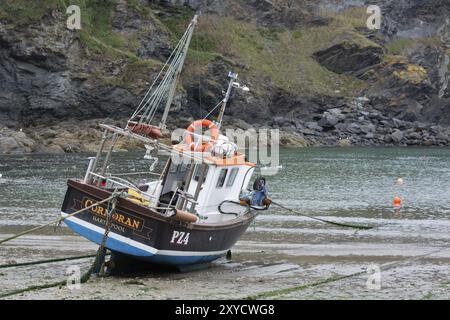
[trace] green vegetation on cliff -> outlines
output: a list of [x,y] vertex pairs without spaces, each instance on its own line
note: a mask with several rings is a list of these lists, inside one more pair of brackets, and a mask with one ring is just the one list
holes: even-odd
[[[257,81],[268,78],[275,86],[297,95],[337,95],[353,96],[366,87],[367,83],[352,76],[331,72],[315,60],[313,54],[343,40],[350,41],[361,47],[377,47],[377,44],[369,40],[357,30],[365,26],[367,15],[364,8],[352,8],[338,14],[325,11],[319,12],[324,23],[314,24],[302,24],[292,29],[277,27],[260,26],[250,19],[237,19],[231,16],[201,15],[188,55],[185,77],[202,76],[207,72],[208,63],[218,58],[231,65],[248,78]],[[148,25],[153,25],[160,30],[171,35],[170,40],[172,47],[182,35],[195,12],[188,7],[176,7],[145,4],[137,0],[126,1],[126,10],[132,10],[142,19],[142,27],[132,34],[124,34],[113,28],[113,20],[119,4],[119,0],[71,0],[70,4],[78,5],[81,9],[82,30],[78,31],[79,39],[89,54],[99,55],[103,60],[112,61],[125,58],[129,63],[116,78],[104,76],[100,65],[93,75],[106,84],[136,89],[134,81],[143,82],[160,62],[149,58],[139,58],[137,52],[140,46],[139,37],[146,32]],[[5,19],[18,26],[37,22],[52,10],[60,10],[64,19],[69,0],[46,0],[40,1],[14,0],[5,0],[0,3],[0,18]],[[412,42],[408,40],[398,40],[389,44],[387,48],[390,54],[401,54]],[[66,23],[62,18],[58,23]]]
[[[244,68],[249,77],[260,79],[269,77],[275,85],[298,94],[351,94],[364,87],[364,83],[352,77],[334,73],[323,67],[311,57],[314,52],[327,46],[338,36],[346,35],[362,45],[374,45],[354,30],[364,22],[362,12],[353,9],[338,17],[324,11],[324,15],[332,22],[323,26],[299,27],[293,30],[265,27],[258,27],[255,23],[237,20],[231,17],[222,17],[206,15],[200,17],[198,27],[194,37],[188,57],[187,74],[196,74],[205,72],[205,65],[215,58],[220,57]],[[79,38],[91,53],[99,54],[111,60],[121,56],[128,58],[133,65],[139,65],[136,52],[138,47],[138,32],[130,38],[112,30],[113,13],[117,5],[117,0],[71,0],[70,3],[80,6],[82,14],[82,28],[79,32]],[[193,10],[187,7],[168,8],[154,5],[150,7],[141,5],[137,0],[127,2],[128,6],[135,10],[172,34],[172,45],[176,43],[194,14]],[[3,9],[1,17],[15,17],[14,23],[23,24],[40,20],[49,10],[60,9],[65,13],[68,4],[67,0],[47,0],[38,2],[22,0],[6,0],[0,5]],[[153,14],[154,10],[170,12],[163,19]],[[124,75],[113,82],[117,85],[120,82],[134,79]],[[146,68],[134,70],[137,72],[148,71]],[[142,60],[141,65],[149,65]]]
[[[360,10],[353,9],[339,16],[324,12],[330,20],[330,24],[322,26],[302,26],[293,30],[270,27],[259,27],[254,23],[235,19],[227,16],[221,17],[214,15],[204,15],[200,17],[199,24],[192,43],[187,67],[189,72],[196,72],[191,69],[204,70],[200,67],[216,57],[222,57],[245,69],[244,73],[255,79],[260,79],[269,77],[274,84],[296,94],[320,94],[333,95],[337,93],[351,95],[365,86],[364,82],[349,76],[336,74],[321,66],[312,56],[314,52],[330,45],[339,36],[345,35],[362,46],[379,46],[358,33],[355,28],[359,27],[365,23],[365,14]],[[174,41],[181,36],[194,13],[189,7],[174,13],[168,18],[161,20],[174,35]]]
[[44,0],[40,1],[20,0],[2,0],[0,3],[0,19],[4,19],[16,25],[21,25],[28,24],[39,21],[41,19],[51,10],[59,8],[60,4],[60,0]]

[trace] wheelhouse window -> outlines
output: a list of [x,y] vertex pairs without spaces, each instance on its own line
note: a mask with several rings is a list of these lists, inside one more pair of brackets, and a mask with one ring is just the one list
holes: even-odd
[[[202,165],[198,164],[197,163],[194,173],[194,181],[199,181],[202,169]],[[206,179],[206,177],[207,175],[209,170],[209,166],[207,166],[206,169],[204,180],[201,182],[204,183]]]
[[170,173],[176,173],[178,172],[179,164],[172,163],[169,170]]
[[170,174],[185,173],[188,167],[188,164],[183,163],[179,164],[172,163],[170,167],[169,172]]
[[184,171],[185,173],[189,165],[188,163],[181,163],[180,167],[179,168],[180,172],[184,173]]
[[226,177],[228,172],[228,169],[222,169],[220,172],[219,177],[217,181],[216,188],[222,188],[225,182]]
[[226,185],[226,187],[230,187],[234,184],[237,174],[239,170],[239,168],[234,168],[232,169],[231,169]]

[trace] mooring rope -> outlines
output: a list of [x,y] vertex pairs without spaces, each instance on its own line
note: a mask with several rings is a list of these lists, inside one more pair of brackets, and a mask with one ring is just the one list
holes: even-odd
[[[365,271],[361,271],[346,275],[336,276],[326,278],[312,283],[279,289],[263,292],[245,297],[242,299],[250,300],[254,300],[262,298],[267,298],[276,296],[285,295],[293,292],[300,291],[315,287],[324,284],[331,283],[350,278],[362,275],[363,274],[367,274],[367,270],[363,270]],[[437,250],[400,261],[388,262],[380,265],[380,271],[383,267],[384,271],[397,267],[401,264],[410,262],[421,259],[428,256],[439,253],[450,248],[449,246],[444,246]]]
[[374,228],[371,226],[366,226],[349,224],[336,222],[323,219],[315,217],[302,213],[298,211],[284,206],[278,203],[272,201],[272,204],[276,205],[281,208],[288,211],[296,214],[302,216],[319,221],[321,222],[330,224],[343,227],[346,227],[366,230]]
[[[17,289],[6,293],[0,294],[0,298],[3,298],[15,295],[26,292],[45,289],[64,285],[67,284],[67,280],[62,280],[60,281],[46,284],[30,286],[22,289]],[[93,264],[80,278],[80,282],[81,284],[85,283],[89,280],[92,273],[93,268]]]
[[30,291],[37,290],[41,290],[49,288],[58,286],[62,286],[67,283],[66,282],[64,279],[64,281],[60,281],[58,282],[41,285],[31,286],[23,289],[19,289],[2,294],[0,294],[0,298],[3,298],[11,296]]
[[49,263],[54,263],[58,262],[76,260],[95,257],[96,255],[97,254],[92,254],[90,255],[76,256],[61,258],[50,259],[34,261],[18,263],[0,265],[0,269],[10,268],[14,267],[18,267],[34,265]]
[[[15,235],[0,241],[0,244],[11,240],[40,229],[51,224],[57,223],[77,214],[78,214],[103,203],[108,202],[108,212],[104,235],[100,246],[95,257],[94,263],[91,266],[80,278],[80,283],[84,283],[88,281],[100,262],[104,261],[106,253],[104,250],[112,221],[112,214],[115,208],[117,202],[117,198],[121,195],[121,192],[114,191],[111,196],[103,200],[61,218],[40,226]],[[0,298],[11,296],[30,291],[39,290],[65,285],[68,282],[66,280],[40,285],[36,285],[21,289],[14,290],[6,293],[0,294]],[[112,207],[109,211],[109,203],[112,199]],[[32,262],[24,264],[28,265],[32,264]]]
[[111,200],[118,197],[121,194],[113,193],[111,196],[103,200],[93,204],[89,206],[72,213],[66,216],[49,222],[45,224],[25,231],[14,235],[10,237],[0,240],[0,244],[2,244],[6,242],[17,238],[24,235],[44,228],[49,225],[58,223],[64,220],[77,214],[81,213],[101,204]]

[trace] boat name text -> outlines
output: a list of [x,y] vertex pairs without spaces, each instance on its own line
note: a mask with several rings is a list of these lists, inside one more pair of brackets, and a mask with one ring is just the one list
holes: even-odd
[[[113,221],[125,226],[136,230],[140,230],[142,229],[143,221],[130,217],[128,217],[122,214],[113,211],[112,216]],[[91,213],[92,212],[96,215],[106,219],[108,209],[101,206],[95,206],[90,209]],[[96,202],[90,199],[85,199],[83,202],[84,208],[88,207],[95,203]]]

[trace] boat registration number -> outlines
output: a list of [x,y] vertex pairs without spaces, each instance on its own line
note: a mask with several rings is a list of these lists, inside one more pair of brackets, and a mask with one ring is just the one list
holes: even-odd
[[189,239],[190,233],[183,232],[174,230],[172,234],[172,237],[170,243],[174,243],[178,244],[187,245],[189,241]]

